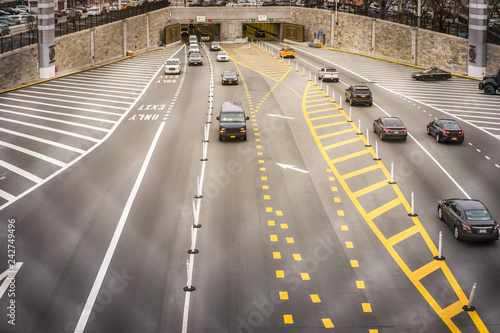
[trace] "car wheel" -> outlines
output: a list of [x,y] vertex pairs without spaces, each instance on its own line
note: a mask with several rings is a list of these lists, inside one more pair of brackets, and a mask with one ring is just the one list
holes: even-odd
[[223,140],[222,136],[219,136],[219,141],[223,141]]
[[376,133],[377,133],[376,128],[377,127],[373,126],[373,132]]
[[372,106],[372,103],[369,103],[368,106]]
[[244,136],[242,140],[245,141],[247,141],[247,136]]
[[443,215],[441,206],[438,206],[438,218],[441,220],[443,220]]
[[406,136],[401,140],[406,141],[407,141],[407,137]]
[[430,135],[431,135],[430,131],[430,127],[428,125],[427,128],[427,134]]
[[458,228],[455,224],[454,229],[454,235],[455,239],[460,240],[460,236],[458,230]]
[[492,95],[496,93],[495,90],[495,89],[492,85],[488,85],[484,87],[484,93],[488,95]]
[[439,134],[440,133],[436,133],[436,138],[435,136],[436,142],[440,143],[441,141]]

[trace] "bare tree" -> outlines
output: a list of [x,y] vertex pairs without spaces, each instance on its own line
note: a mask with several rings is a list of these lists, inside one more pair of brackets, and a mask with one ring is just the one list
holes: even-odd
[[35,39],[35,36],[38,30],[38,20],[37,16],[33,15],[29,15],[26,19],[26,25],[28,28],[30,32],[30,36],[34,39]]
[[74,30],[75,31],[77,31],[76,26],[76,22],[80,20],[81,16],[81,13],[75,9],[73,8],[69,10],[67,16],[67,21],[73,24]]

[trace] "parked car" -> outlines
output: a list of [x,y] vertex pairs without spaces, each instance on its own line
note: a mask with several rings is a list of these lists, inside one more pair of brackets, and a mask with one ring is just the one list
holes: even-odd
[[345,94],[345,101],[351,105],[358,104],[365,104],[371,106],[373,102],[373,99],[371,91],[367,86],[363,85],[352,85],[346,89]]
[[28,13],[29,9],[29,7],[25,5],[19,5],[14,8],[16,9],[22,13]]
[[224,71],[222,75],[221,74],[222,79],[221,81],[222,85],[230,84],[234,85],[238,85],[238,77],[239,77],[234,71],[230,70],[225,70],[227,71]]
[[407,138],[407,130],[404,124],[399,118],[395,117],[383,117],[376,119],[373,123],[373,131],[380,136],[381,140],[383,141],[387,139],[401,139],[406,142]]
[[410,76],[416,80],[446,80],[451,78],[451,73],[443,70],[436,67],[432,67],[419,72],[414,73]]
[[318,74],[318,79],[322,81],[323,82],[324,81],[331,80],[329,81],[339,82],[339,75],[338,71],[334,68],[330,67],[324,67],[326,68],[321,68]]
[[449,227],[453,230],[454,237],[458,240],[462,239],[473,240],[487,240],[494,241],[499,239],[499,226],[493,218],[484,204],[478,200],[472,199],[460,199],[455,198],[442,200],[438,202],[438,217],[442,220],[446,222]]
[[464,131],[456,121],[449,119],[437,119],[427,124],[427,133],[435,138],[437,142],[452,142],[463,143],[465,136]]
[[8,35],[10,34],[10,30],[9,25],[5,24],[1,24],[0,22],[0,36]]
[[225,51],[219,51],[217,55],[216,60],[218,62],[223,62],[221,61],[229,62],[229,56],[227,52]]
[[0,10],[0,17],[9,15],[11,14],[2,10]]
[[202,55],[199,53],[192,53],[190,54],[189,55],[189,66],[194,65],[203,65]]
[[7,8],[3,8],[2,10],[8,13],[10,13],[10,15],[16,15],[20,13],[20,11],[14,8],[8,7]]
[[17,22],[13,20],[8,17],[0,17],[0,23],[6,24],[6,25],[10,26],[14,26],[20,24],[20,20],[19,22]]
[[221,43],[213,41],[215,42],[211,42],[210,49],[212,51],[220,51],[221,49],[220,44]]

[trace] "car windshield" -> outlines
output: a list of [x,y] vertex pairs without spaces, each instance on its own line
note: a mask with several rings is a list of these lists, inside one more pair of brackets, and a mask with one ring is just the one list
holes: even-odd
[[448,130],[453,130],[458,129],[456,130],[460,129],[460,127],[457,123],[443,123],[443,129]]
[[240,112],[236,113],[223,113],[220,118],[221,121],[226,122],[241,122],[245,121],[244,114]]
[[385,121],[385,125],[388,126],[403,126],[403,122],[402,124],[401,120],[397,119],[386,119]]
[[431,69],[425,69],[427,70],[424,70],[420,73],[424,74],[427,74],[431,72]]
[[192,58],[201,58],[201,55],[198,53],[193,53],[189,56]]
[[196,44],[192,44],[191,46],[190,44],[190,49],[193,50],[198,50],[199,48],[200,47]]
[[214,42],[213,41],[212,46],[219,46],[219,43],[218,42]]
[[370,92],[371,91],[367,88],[356,88],[355,91],[356,93],[361,94],[369,94]]
[[492,219],[487,210],[481,209],[476,209],[472,210],[465,210],[465,213],[467,220],[476,221],[483,221],[490,220]]
[[167,63],[167,65],[178,65],[179,63],[179,61],[175,60],[168,60]]
[[337,70],[332,68],[328,68],[324,71],[327,72],[336,72]]
[[219,52],[218,55],[221,56],[227,56],[228,55],[227,52]]
[[224,72],[223,76],[225,77],[223,78],[236,78],[236,76],[235,72]]

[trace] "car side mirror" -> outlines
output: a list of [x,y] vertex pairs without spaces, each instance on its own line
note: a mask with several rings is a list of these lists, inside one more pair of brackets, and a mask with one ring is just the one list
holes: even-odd
[[223,74],[221,74],[221,77],[223,77]]
[[220,117],[218,116],[217,115],[216,120],[220,120]]
[[246,120],[249,120],[249,116],[248,117],[247,115]]

